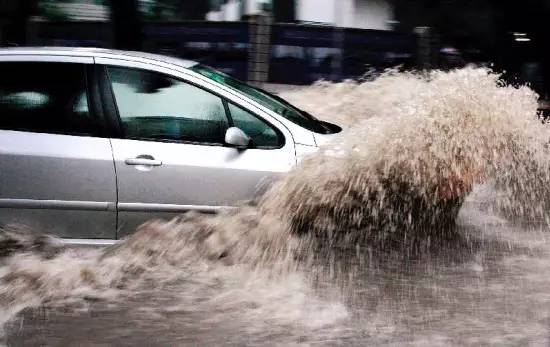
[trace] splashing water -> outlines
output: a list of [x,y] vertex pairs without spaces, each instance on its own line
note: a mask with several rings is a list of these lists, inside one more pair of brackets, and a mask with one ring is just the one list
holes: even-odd
[[286,336],[282,343],[295,342],[295,335],[329,339],[344,335],[351,318],[349,310],[333,284],[351,274],[335,269],[334,249],[353,249],[358,254],[373,246],[401,250],[428,239],[453,237],[458,231],[452,225],[466,196],[479,184],[491,184],[498,192],[490,202],[497,212],[531,221],[547,220],[550,175],[547,145],[550,133],[537,117],[537,95],[527,87],[515,88],[503,85],[498,75],[484,69],[467,68],[450,72],[434,72],[427,75],[389,72],[370,82],[320,83],[282,96],[314,114],[345,127],[344,132],[274,185],[254,204],[214,216],[203,216],[190,213],[169,222],[154,221],[143,226],[123,243],[105,250],[65,249],[38,236],[19,232],[5,232],[0,241],[4,252],[0,270],[0,323],[5,323],[25,307],[100,299],[114,302],[151,291],[170,292],[170,311],[185,311],[190,318],[188,324],[197,328],[218,327],[222,321],[231,321],[230,329],[260,335],[258,342],[274,336]]
[[[268,200],[287,208],[285,215],[312,223],[321,222],[317,227],[326,233],[339,228],[348,233],[351,228],[363,232],[373,226],[377,236],[404,226],[408,229],[415,224],[435,225],[440,223],[454,203],[471,191],[474,184],[493,179],[507,193],[497,202],[511,213],[532,218],[545,218],[545,206],[541,203],[547,195],[548,170],[547,147],[549,139],[548,128],[541,125],[537,115],[537,95],[526,87],[518,89],[504,86],[499,80],[499,76],[483,69],[466,68],[449,73],[435,72],[426,77],[410,74],[389,73],[373,82],[360,84],[349,82],[335,85],[322,83],[301,93],[286,95],[288,99],[311,108],[322,117],[341,119],[339,124],[348,124],[350,129],[340,143],[332,144],[325,154],[341,153],[330,157],[319,155],[307,161],[286,180],[276,192],[280,199],[267,195]],[[328,100],[326,106],[314,108],[312,100]]]

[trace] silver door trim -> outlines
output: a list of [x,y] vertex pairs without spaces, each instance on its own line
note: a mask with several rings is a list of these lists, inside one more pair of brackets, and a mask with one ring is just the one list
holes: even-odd
[[116,204],[112,202],[81,201],[53,200],[20,199],[19,199],[0,198],[0,208],[30,209],[42,209],[65,210],[76,210],[99,211],[116,211]]
[[62,238],[61,241],[64,245],[71,246],[91,246],[100,247],[111,246],[116,244],[120,242],[120,240],[110,239],[74,239]]
[[184,212],[193,211],[209,213],[215,213],[220,211],[235,208],[231,206],[221,206],[199,205],[186,205],[170,204],[148,203],[118,203],[118,211],[122,212]]

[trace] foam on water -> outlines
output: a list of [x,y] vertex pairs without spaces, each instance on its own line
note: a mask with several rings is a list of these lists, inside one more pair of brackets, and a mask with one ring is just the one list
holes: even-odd
[[203,321],[224,321],[229,311],[244,323],[239,327],[262,330],[265,324],[257,325],[259,319],[273,326],[300,326],[301,334],[340,331],[349,317],[344,301],[328,289],[322,299],[315,287],[335,278],[318,275],[332,270],[330,250],[337,247],[362,249],[373,245],[392,248],[456,232],[451,226],[465,197],[477,183],[493,182],[500,192],[490,203],[508,214],[535,220],[545,219],[550,176],[547,146],[550,132],[537,118],[537,95],[527,87],[516,88],[502,85],[498,75],[484,69],[467,68],[450,72],[434,72],[428,75],[389,72],[370,82],[321,83],[282,96],[314,114],[344,127],[344,133],[272,186],[255,205],[243,205],[240,209],[215,216],[187,215],[169,222],[156,221],[143,226],[123,243],[105,250],[65,249],[59,246],[39,247],[35,237],[24,233],[4,233],[2,242],[14,253],[3,258],[0,270],[0,315],[4,323],[25,307],[76,300],[102,299],[116,301],[140,291],[177,287],[179,301],[172,306],[205,313]]

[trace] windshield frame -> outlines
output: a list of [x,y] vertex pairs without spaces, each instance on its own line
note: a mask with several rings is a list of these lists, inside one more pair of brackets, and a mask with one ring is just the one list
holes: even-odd
[[324,134],[328,134],[332,133],[330,129],[325,126],[323,122],[317,119],[310,114],[298,108],[282,98],[263,89],[248,84],[220,71],[205,65],[197,64],[189,68],[189,69],[212,81],[216,82],[237,92],[247,97],[280,116],[301,127],[316,133]]

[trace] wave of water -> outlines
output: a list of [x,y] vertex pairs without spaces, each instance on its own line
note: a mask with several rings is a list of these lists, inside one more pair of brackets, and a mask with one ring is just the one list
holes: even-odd
[[370,82],[320,83],[282,96],[312,113],[344,127],[344,133],[273,185],[254,205],[244,205],[237,210],[214,216],[203,216],[191,213],[169,222],[155,221],[148,223],[119,245],[102,250],[66,249],[53,240],[33,233],[6,231],[0,237],[0,320],[4,324],[25,307],[103,300],[116,303],[146,292],[170,291],[170,309],[193,317],[191,326],[226,326],[265,338],[285,336],[284,344],[306,335],[329,340],[347,335],[353,315],[335,284],[350,275],[350,268],[335,269],[335,249],[349,249],[343,255],[351,257],[374,246],[406,252],[426,240],[436,238],[452,238],[457,232],[452,225],[464,199],[476,185],[489,182],[499,189],[490,204],[500,212],[533,221],[545,220],[550,176],[547,144],[550,133],[537,117],[537,95],[527,87],[516,88],[502,84],[498,75],[484,69],[467,68],[450,72],[434,72],[428,75],[389,72]]

